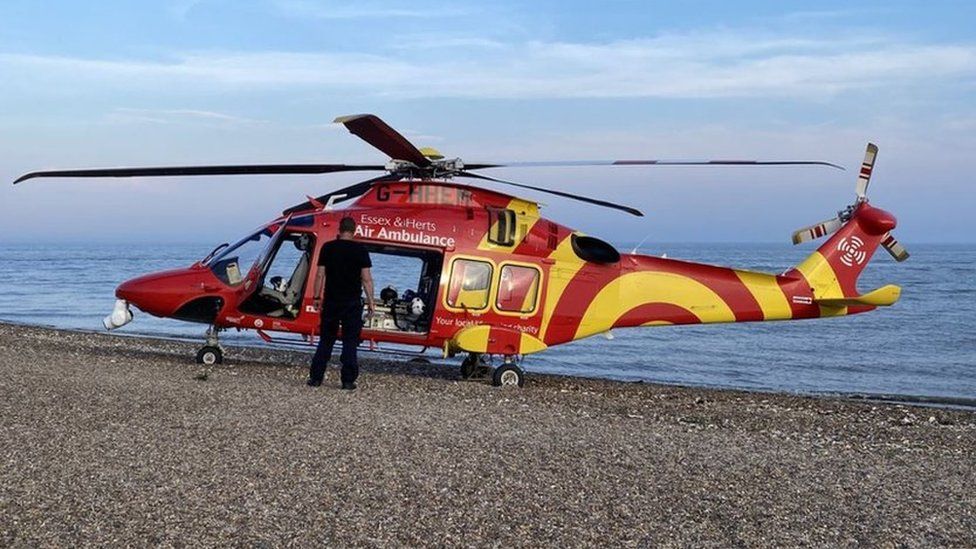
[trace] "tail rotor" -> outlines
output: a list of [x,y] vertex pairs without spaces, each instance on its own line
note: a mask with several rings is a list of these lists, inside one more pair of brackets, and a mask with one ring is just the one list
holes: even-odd
[[[869,143],[866,149],[864,159],[861,166],[855,190],[856,196],[855,202],[839,212],[836,217],[827,220],[795,231],[792,236],[792,240],[795,245],[825,237],[838,231],[849,221],[850,221],[861,204],[868,202],[867,193],[878,152],[878,148],[874,143]],[[903,245],[898,242],[889,232],[884,235],[881,245],[896,261],[901,262],[909,258],[909,254]]]
[[909,258],[910,255],[904,246],[892,236],[889,231],[885,236],[881,243],[882,246],[896,261],[901,262]]
[[840,216],[830,219],[814,225],[795,231],[792,238],[794,245],[814,240],[833,233],[840,229],[844,222]]
[[856,187],[856,194],[858,202],[867,201],[866,195],[874,165],[878,151],[878,147],[872,143],[868,143],[865,153],[864,161],[862,162]]

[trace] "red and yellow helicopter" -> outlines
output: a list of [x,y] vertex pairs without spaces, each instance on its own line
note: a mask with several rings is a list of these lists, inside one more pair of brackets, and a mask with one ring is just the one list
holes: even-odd
[[[640,216],[641,212],[629,206],[484,176],[476,171],[505,166],[669,165],[836,165],[817,161],[669,161],[653,160],[494,164],[465,164],[459,159],[447,159],[432,149],[419,149],[376,116],[367,114],[336,118],[345,127],[392,159],[384,165],[309,164],[122,168],[47,171],[27,173],[14,182],[43,177],[126,177],[267,174],[319,174],[355,171],[384,171],[383,175],[300,203],[234,244],[223,244],[189,267],[147,275],[124,282],[116,289],[116,307],[103,323],[110,331],[132,321],[131,305],[152,315],[209,325],[205,343],[196,356],[204,365],[223,362],[218,332],[228,329],[254,329],[265,342],[312,345],[319,329],[319,312],[312,306],[314,270],[321,244],[336,237],[340,217],[351,216],[358,224],[356,237],[367,245],[375,260],[380,255],[413,266],[417,285],[401,293],[391,286],[381,290],[375,313],[366,320],[362,338],[371,350],[387,343],[442,350],[444,357],[466,354],[461,369],[462,378],[489,377],[495,385],[523,385],[522,357],[557,345],[626,327],[805,319],[855,314],[896,303],[901,289],[891,284],[861,295],[856,281],[879,245],[900,262],[909,255],[891,235],[896,218],[868,203],[867,190],[878,148],[869,143],[857,180],[855,201],[830,220],[794,232],[794,244],[832,235],[822,246],[797,266],[779,275],[728,268],[619,251],[606,242],[542,217],[538,202],[456,182],[454,178],[469,178],[552,194]],[[272,333],[299,335],[289,339]]]

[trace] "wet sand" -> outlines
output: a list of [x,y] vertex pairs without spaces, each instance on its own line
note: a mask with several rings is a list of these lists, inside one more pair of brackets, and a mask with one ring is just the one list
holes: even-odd
[[612,545],[655,546],[975,546],[976,537],[976,412],[817,398],[530,375],[525,389],[499,389],[477,382],[459,382],[457,369],[366,360],[359,391],[339,392],[335,369],[319,389],[305,387],[307,354],[255,349],[229,349],[228,362],[200,381],[194,345],[0,324],[0,545],[348,545],[371,546],[461,545],[465,546]]

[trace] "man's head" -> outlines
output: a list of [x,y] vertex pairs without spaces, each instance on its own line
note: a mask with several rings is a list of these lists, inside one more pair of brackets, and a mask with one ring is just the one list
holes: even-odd
[[354,235],[356,228],[356,223],[352,218],[347,216],[341,219],[339,225],[339,234],[350,237]]

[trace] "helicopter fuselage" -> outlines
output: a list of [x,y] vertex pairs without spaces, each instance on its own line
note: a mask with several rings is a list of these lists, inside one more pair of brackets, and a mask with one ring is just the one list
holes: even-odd
[[[340,209],[317,207],[278,218],[239,242],[187,268],[148,275],[122,283],[116,297],[156,316],[209,324],[220,329],[254,329],[269,341],[273,332],[300,334],[310,343],[319,332],[320,316],[313,304],[314,276],[321,244],[336,237],[340,218],[350,216],[357,222],[356,240],[365,243],[372,254],[406,258],[420,264],[417,287],[377,297],[379,318],[367,319],[362,338],[372,344],[392,343],[444,350],[445,357],[462,352],[514,357],[623,327],[799,319],[859,313],[876,307],[869,302],[843,301],[854,289],[842,287],[844,277],[824,278],[823,266],[831,261],[806,262],[780,276],[637,254],[622,254],[605,242],[541,217],[537,203],[493,191],[440,180],[379,182],[348,207]],[[894,217],[864,203],[850,220],[865,252],[857,255],[858,265],[866,264],[881,238],[894,227]],[[293,260],[279,269],[284,275],[272,276],[277,261],[290,253]],[[249,265],[242,250],[248,245],[261,249]]]

